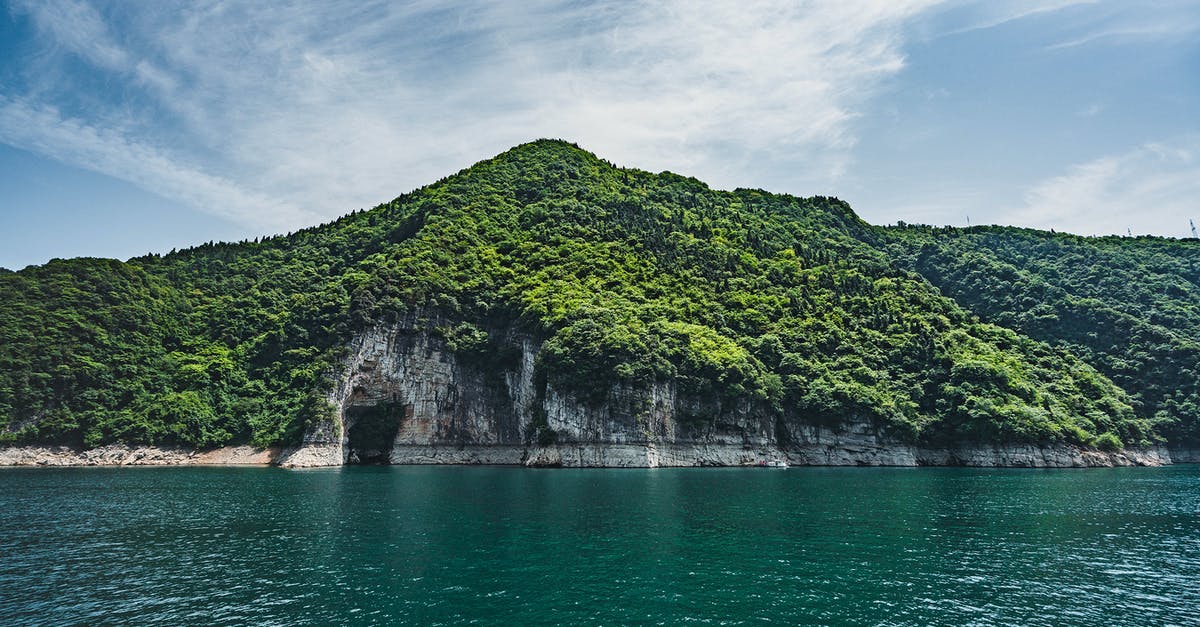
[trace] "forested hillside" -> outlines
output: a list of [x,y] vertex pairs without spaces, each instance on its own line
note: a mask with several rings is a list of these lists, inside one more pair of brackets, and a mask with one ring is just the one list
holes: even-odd
[[837,198],[795,198],[756,190],[717,191],[690,177],[618,168],[568,143],[545,140],[526,144],[384,205],[286,236],[119,261],[78,258],[0,274],[0,440],[21,442],[61,442],[89,446],[115,441],[207,447],[246,441],[259,445],[290,444],[333,411],[326,399],[354,333],[414,312],[454,322],[436,328],[451,350],[475,359],[495,359],[497,343],[486,330],[503,322],[539,339],[538,381],[587,402],[603,403],[607,388],[671,380],[685,393],[756,405],[787,419],[835,426],[849,418],[868,419],[898,437],[917,442],[1058,442],[1112,448],[1195,436],[1196,292],[1195,244],[1177,242],[1088,240],[1013,230],[959,232],[920,228],[886,229],[867,225]]
[[1200,442],[1200,241],[1142,237],[1134,238],[1116,237],[1090,238],[1008,227],[950,228],[909,227],[891,230],[899,246],[892,248],[892,255],[985,320],[1073,352],[1092,365],[1129,393],[1136,413],[1150,417],[1171,441]]

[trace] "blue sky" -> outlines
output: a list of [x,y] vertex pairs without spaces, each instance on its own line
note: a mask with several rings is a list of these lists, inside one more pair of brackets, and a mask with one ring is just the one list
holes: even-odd
[[848,200],[865,219],[874,223],[1011,224],[1090,234],[1126,233],[1186,236],[1189,218],[1200,218],[1200,1],[1150,2],[1053,0],[996,2],[914,0],[690,2],[409,2],[89,2],[85,0],[0,0],[0,266],[11,268],[79,255],[125,258],[205,242],[286,232],[381,202],[533,138],[564,137],[618,164],[691,174],[719,188],[754,187],[802,195],[834,195]]

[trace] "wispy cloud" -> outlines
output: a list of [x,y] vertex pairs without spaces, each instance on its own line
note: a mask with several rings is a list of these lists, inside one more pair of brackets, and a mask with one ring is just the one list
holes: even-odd
[[90,4],[77,0],[17,0],[14,4],[14,9],[29,16],[43,35],[69,52],[77,55],[103,69],[122,69],[128,62],[128,57],[124,50],[115,44],[101,15]]
[[[9,0],[21,32],[33,33],[20,58],[0,59],[0,69],[21,79],[0,84],[0,142],[130,182],[257,230],[281,232],[382,201],[521,142],[540,137],[569,138],[621,164],[682,171],[721,187],[752,186],[799,193],[839,193],[855,163],[864,117],[887,102],[879,97],[904,70],[906,49],[927,28],[940,35],[1021,23],[1045,43],[1103,41],[1164,24],[1193,33],[1200,18],[1183,3],[1161,2],[1141,16],[1121,2],[1082,0],[947,3],[940,0],[780,0],[577,3],[571,0],[453,3],[442,0],[230,3],[225,1],[91,4],[88,0]],[[1164,207],[1181,207],[1192,166],[1144,148],[1077,167],[1032,189],[1022,210],[1001,220],[1095,232],[1082,205],[1098,203],[1115,214],[1139,200],[1109,181],[1141,186]],[[996,215],[988,194],[972,193],[970,212]],[[949,100],[945,86],[928,90],[930,107]],[[1125,220],[1114,218],[1109,230],[1123,232]],[[1183,173],[1171,180],[1152,166]],[[943,189],[945,181],[933,181],[922,188]],[[1101,113],[1089,106],[1079,116]]]
[[1014,213],[1014,223],[1047,229],[1052,228],[1082,234],[1125,234],[1130,227],[1135,234],[1188,235],[1188,219],[1200,219],[1200,207],[1195,200],[1200,197],[1200,135],[1169,142],[1149,143],[1122,154],[1107,156],[1071,167],[1065,174],[1045,180],[1033,186],[1025,195],[1026,206]]
[[56,109],[0,98],[0,137],[45,156],[131,182],[144,188],[208,210],[216,215],[236,220],[252,227],[269,230],[284,225],[306,224],[318,216],[286,202],[252,191],[232,182],[185,165],[175,156],[163,153],[157,148],[135,142],[111,130],[95,127],[79,120],[63,118]]
[[990,0],[972,0],[953,5],[947,13],[952,14],[952,26],[946,30],[936,31],[936,36],[956,35],[1003,26],[1028,18],[1040,16],[1083,5],[1096,5],[1101,0],[1011,0],[1004,2],[997,2]]
[[[592,5],[556,0],[504,3],[389,2],[116,4],[99,10],[82,0],[22,1],[13,6],[37,28],[44,60],[68,74],[79,61],[103,77],[105,89],[88,107],[63,108],[75,95],[72,81],[25,79],[34,87],[18,93],[0,91],[0,141],[126,180],[245,224],[279,231],[380,201],[520,142],[543,136],[570,138],[616,161],[654,169],[680,169],[722,186],[753,185],[796,191],[834,180],[850,161],[856,138],[854,122],[883,82],[903,68],[904,25],[937,0],[811,1],[615,3]],[[759,167],[764,159],[806,164],[803,170],[783,173]]]
[[1047,46],[1046,50],[1062,50],[1100,43],[1123,44],[1149,42],[1161,44],[1172,41],[1186,43],[1193,41],[1195,33],[1200,32],[1200,7],[1192,0],[1155,2],[1149,10],[1137,3],[1111,3],[1091,22],[1071,33],[1063,40]]
[[[1185,42],[1200,29],[1200,15],[1195,0],[1158,0],[1154,2],[1133,3],[1122,0],[1013,0],[1002,2],[987,0],[966,0],[946,5],[944,10],[935,13],[924,29],[927,37],[949,36],[1002,27],[1015,26],[1020,23],[1041,19],[1054,27],[1042,31],[1032,30],[1036,38],[1029,43],[1048,51],[1071,48],[1099,42],[1125,43],[1151,41],[1158,43],[1172,40]],[[1051,38],[1043,43],[1036,40]],[[1047,21],[1065,16],[1069,18]]]

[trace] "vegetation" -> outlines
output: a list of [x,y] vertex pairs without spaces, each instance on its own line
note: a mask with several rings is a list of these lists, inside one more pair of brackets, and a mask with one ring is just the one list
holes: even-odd
[[1200,241],[1142,237],[1089,238],[1007,227],[952,228],[906,227],[889,230],[894,240],[890,253],[908,268],[923,275],[941,291],[986,320],[1073,353],[1096,368],[1129,394],[1129,401],[1138,414],[1149,418],[1170,441],[1195,445],[1200,438]]
[[[1194,329],[1200,326],[1192,276],[1169,271],[1199,249],[1153,239],[1137,259],[1160,270],[1163,281],[1183,291],[1173,300],[1151,300],[1139,311],[1117,308],[1129,286],[1073,292],[1012,261],[977,240],[988,233],[871,227],[835,198],[781,196],[758,190],[717,191],[694,179],[615,167],[567,143],[545,140],[524,145],[386,204],[286,236],[117,261],[79,258],[0,274],[0,437],[13,441],[70,442],[90,446],[115,441],[211,446],[242,440],[261,445],[294,442],[309,425],[330,418],[325,396],[338,373],[343,347],[356,329],[436,311],[437,331],[451,350],[489,360],[505,350],[488,330],[514,327],[543,341],[537,358],[538,380],[597,404],[611,388],[673,381],[682,392],[710,400],[718,407],[744,402],[785,420],[836,425],[850,418],[867,419],[901,437],[925,442],[996,441],[1065,442],[1112,449],[1156,440],[1156,421],[1173,434],[1195,433],[1182,422],[1196,391]],[[1144,357],[1114,349],[1116,335],[1166,338]],[[1148,384],[1113,364],[1134,361],[1175,377]],[[1095,316],[1071,335],[1047,318],[1086,311]],[[1079,253],[1107,259],[1093,240],[1071,240]],[[1124,284],[1142,266],[1117,266],[1112,270]],[[1088,282],[1064,269],[1053,280]],[[1025,239],[1060,241],[1044,234],[1019,232]]]

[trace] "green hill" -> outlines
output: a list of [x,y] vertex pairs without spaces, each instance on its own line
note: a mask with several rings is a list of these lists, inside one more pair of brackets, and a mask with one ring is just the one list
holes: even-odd
[[91,446],[117,441],[207,447],[236,442],[287,445],[332,416],[327,396],[343,365],[348,340],[365,328],[416,313],[440,320],[436,330],[455,354],[483,362],[508,359],[495,328],[515,328],[541,340],[536,363],[538,382],[590,403],[603,403],[610,389],[666,381],[717,410],[684,418],[700,423],[719,419],[721,407],[750,406],[785,423],[836,426],[847,420],[868,420],[899,438],[919,443],[1006,442],[1061,443],[1108,448],[1195,437],[1197,329],[1195,243],[1163,240],[1090,240],[1011,229],[960,231],[873,228],[837,198],[799,198],[752,190],[717,191],[693,178],[618,168],[568,143],[544,140],[526,144],[386,204],[286,236],[233,244],[214,244],[126,261],[67,259],[0,275],[0,439],[15,442],[57,442]]
[[1090,238],[1013,228],[934,229],[927,227],[909,227],[891,230],[897,244],[890,251],[907,268],[921,274],[943,292],[985,320],[1077,354],[1128,393],[1136,413],[1150,418],[1170,441],[1192,445],[1200,441],[1200,245],[1200,240],[1177,240],[1149,237],[1114,237]]

